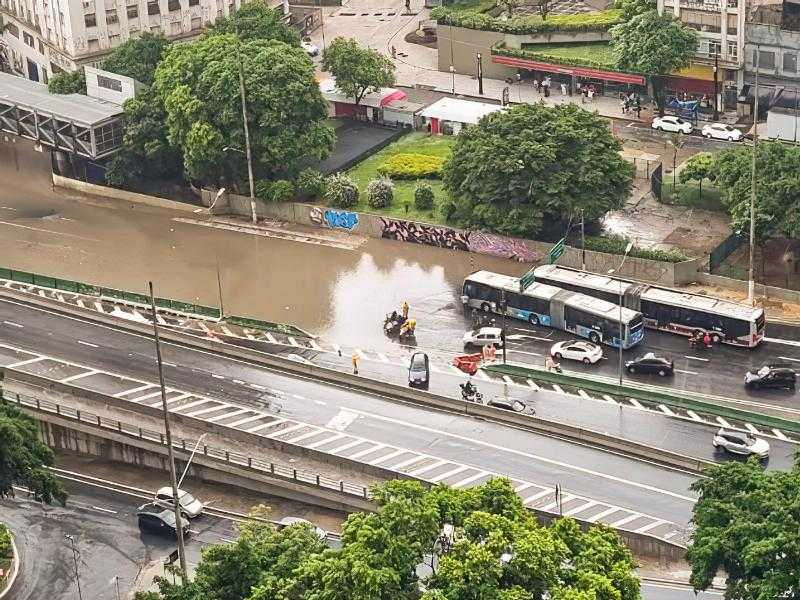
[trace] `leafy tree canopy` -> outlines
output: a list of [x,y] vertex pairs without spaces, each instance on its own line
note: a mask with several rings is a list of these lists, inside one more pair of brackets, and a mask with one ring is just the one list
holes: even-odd
[[618,0],[616,4],[617,8],[621,9],[622,13],[622,20],[627,21],[638,15],[657,8],[657,2],[654,0]]
[[53,454],[49,447],[40,441],[35,421],[4,400],[0,400],[0,497],[13,496],[13,485],[23,486],[32,491],[36,498],[49,504],[55,501],[63,505],[66,501],[67,495],[61,484],[46,467],[53,464]]
[[75,71],[69,72],[61,72],[53,75],[48,82],[48,92],[55,94],[74,94],[72,93],[86,94],[86,86],[85,73],[82,66]]
[[[379,509],[373,514],[350,514],[343,528],[342,549],[323,549],[310,530],[287,528],[277,533],[268,526],[257,526],[255,534],[244,532],[236,544],[207,547],[193,583],[183,589],[186,595],[176,595],[177,588],[162,580],[160,593],[152,596],[139,595],[136,600],[418,600],[424,600],[639,600],[639,588],[631,554],[612,530],[597,526],[584,533],[572,519],[562,519],[550,528],[541,527],[522,503],[508,479],[496,479],[471,490],[455,490],[441,485],[427,490],[419,482],[403,480],[379,485],[373,491]],[[440,536],[445,522],[456,526],[453,538]],[[424,564],[431,565],[428,573],[417,570]]]
[[444,184],[457,206],[452,218],[465,226],[510,235],[531,237],[539,233],[545,220],[558,223],[583,210],[586,219],[597,219],[610,210],[620,207],[629,193],[633,178],[633,167],[619,155],[622,145],[611,133],[605,120],[572,104],[549,106],[540,103],[521,105],[485,116],[476,126],[468,128],[459,135],[450,158],[444,167]]
[[754,458],[746,463],[732,462],[712,467],[706,473],[708,477],[695,482],[691,487],[701,495],[694,508],[693,519],[695,529],[687,557],[692,567],[691,583],[696,590],[708,588],[721,569],[726,575],[726,599],[749,600],[768,600],[800,597],[800,512],[798,505],[800,494],[800,462],[790,472],[766,471]]
[[193,43],[173,46],[156,70],[155,90],[166,111],[169,142],[182,149],[186,175],[202,183],[236,182],[245,180],[244,135],[239,87],[237,52],[232,51],[237,42],[245,80],[250,138],[257,178],[274,179],[293,175],[301,160],[326,158],[333,146],[334,134],[327,122],[327,107],[314,76],[314,67],[303,50],[278,41],[252,40],[240,42],[231,34],[209,36]]
[[686,183],[691,180],[695,180],[700,181],[704,179],[709,179],[713,180],[715,178],[714,157],[712,153],[708,152],[700,152],[691,156],[686,162],[680,172],[679,177],[681,183]]
[[284,42],[291,45],[298,46],[300,41],[300,37],[296,30],[288,25],[282,13],[271,8],[262,0],[253,0],[242,5],[234,15],[219,18],[206,32],[206,36],[230,34],[235,34],[238,27],[238,37],[243,40],[275,40]]
[[[781,236],[794,237],[800,229],[800,149],[779,142],[765,141],[758,144],[756,160],[756,241],[763,241],[770,237]],[[752,171],[752,149],[742,147],[723,151],[716,155],[711,170],[722,193],[722,200],[730,215],[734,229],[749,232]]]
[[170,44],[169,40],[162,35],[145,32],[140,37],[130,39],[113,50],[103,62],[102,69],[121,75],[131,77],[148,86],[152,85],[156,68]]
[[324,52],[322,64],[323,69],[331,73],[336,79],[337,88],[348,97],[353,97],[358,105],[366,93],[370,93],[380,88],[393,85],[395,81],[394,72],[395,67],[392,61],[374,49],[362,47],[353,39],[339,37],[333,40]]

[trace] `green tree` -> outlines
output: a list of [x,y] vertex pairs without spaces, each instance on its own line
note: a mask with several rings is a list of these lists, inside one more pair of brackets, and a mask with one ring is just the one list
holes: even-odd
[[243,40],[274,40],[284,42],[290,45],[299,46],[300,38],[298,32],[289,25],[282,13],[269,7],[264,0],[253,0],[242,5],[234,15],[220,18],[206,31],[206,36],[233,34],[238,30],[238,37]]
[[415,207],[419,210],[430,210],[433,208],[435,199],[435,194],[431,185],[425,182],[419,182],[415,188],[414,193],[414,199]]
[[700,494],[693,510],[693,542],[686,554],[692,568],[691,583],[696,590],[707,589],[720,570],[726,574],[726,599],[749,600],[771,600],[781,598],[800,598],[800,511],[797,506],[800,495],[800,462],[790,471],[765,471],[755,458],[745,463],[731,462],[709,468],[705,477],[692,484],[692,489]]
[[54,457],[50,448],[40,441],[38,434],[38,428],[35,421],[4,400],[0,400],[0,497],[13,496],[13,485],[23,486],[32,491],[35,497],[49,504],[55,501],[63,505],[66,501],[67,495],[61,484],[53,474],[46,469],[53,464]]
[[301,161],[311,159],[321,160],[328,156],[334,144],[333,130],[327,123],[327,107],[314,77],[313,65],[302,49],[277,41],[251,40],[240,42],[231,34],[206,37],[193,43],[174,45],[156,70],[155,89],[166,110],[169,141],[181,149],[187,177],[200,182],[235,186],[245,179],[244,132],[240,100],[237,53],[231,50],[238,44],[245,80],[250,138],[256,177],[260,179],[292,178]]
[[[800,149],[780,142],[766,141],[758,143],[756,159],[756,240],[760,243],[769,238],[783,236],[794,237],[800,228]],[[722,203],[730,213],[733,229],[749,232],[752,173],[752,149],[742,147],[723,151],[715,156],[713,168],[716,176],[716,182],[722,194]]]
[[618,68],[622,70],[649,74],[660,116],[664,114],[665,99],[664,90],[666,76],[675,71],[687,67],[697,48],[698,42],[697,32],[666,12],[660,16],[656,10],[647,10],[610,29],[611,37],[611,45]]
[[451,218],[465,227],[490,230],[501,234],[531,237],[541,232],[543,221],[548,221],[554,229],[563,230],[561,224],[582,209],[587,220],[598,219],[608,211],[620,207],[630,192],[634,174],[632,165],[620,157],[621,144],[610,132],[607,121],[570,103],[551,107],[539,103],[521,105],[485,116],[476,126],[468,128],[459,135],[444,169],[444,186],[453,199],[456,208]]
[[102,63],[102,69],[121,75],[133,78],[143,84],[148,86],[152,85],[156,67],[163,57],[170,44],[169,40],[162,35],[145,32],[140,37],[131,39],[114,49]]
[[679,175],[679,179],[682,184],[692,180],[701,181],[704,179],[714,180],[715,176],[714,158],[712,153],[708,152],[700,152],[691,156],[684,164]]
[[394,185],[389,177],[380,177],[372,180],[368,183],[366,189],[367,203],[370,207],[378,209],[385,208],[391,205],[394,195]]
[[55,94],[86,94],[86,87],[85,72],[81,66],[75,71],[58,73],[52,76],[48,82],[48,92]]
[[296,182],[297,190],[304,198],[317,198],[323,195],[325,191],[325,178],[319,170],[309,167],[304,169],[299,173]]
[[348,97],[354,98],[356,105],[360,103],[365,94],[372,92],[380,88],[393,85],[395,81],[393,62],[376,50],[362,47],[353,39],[339,37],[334,39],[324,51],[322,65],[323,69],[329,72],[335,77],[337,88]]
[[325,182],[325,186],[324,199],[328,205],[338,208],[352,208],[357,204],[359,196],[359,190],[355,182],[348,176],[342,173],[337,173],[328,177]]
[[618,0],[617,7],[621,9],[622,13],[622,20],[627,21],[638,15],[657,8],[657,3],[653,0]]
[[180,150],[170,143],[166,126],[166,113],[160,100],[152,89],[147,89],[134,98],[128,99],[123,106],[125,113],[125,125],[122,144],[111,160],[105,176],[107,183],[117,187],[127,187],[143,181],[167,179],[179,176],[182,170],[182,162]]

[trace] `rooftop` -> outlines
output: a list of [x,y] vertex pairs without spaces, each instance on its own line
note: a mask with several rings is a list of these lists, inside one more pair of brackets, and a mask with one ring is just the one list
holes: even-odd
[[124,109],[116,104],[79,94],[62,95],[49,93],[46,85],[23,78],[0,72],[0,103],[8,102],[34,110],[39,113],[51,113],[62,120],[75,122],[90,127],[122,114]]
[[420,115],[427,118],[434,118],[442,120],[470,124],[477,124],[482,117],[489,114],[504,109],[500,106],[481,102],[476,102],[460,99],[447,97],[443,97],[423,110]]

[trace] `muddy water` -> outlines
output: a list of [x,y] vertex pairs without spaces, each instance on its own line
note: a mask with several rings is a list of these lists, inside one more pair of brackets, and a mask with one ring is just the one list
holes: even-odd
[[147,280],[153,280],[158,295],[218,306],[217,269],[218,265],[225,313],[293,323],[334,340],[373,347],[385,344],[380,327],[384,315],[407,300],[419,324],[419,337],[434,341],[443,330],[463,331],[463,322],[457,309],[460,284],[467,273],[483,268],[519,275],[527,267],[513,261],[391,241],[370,239],[356,250],[351,250],[245,234],[173,221],[175,212],[83,197],[52,188],[49,179],[49,158],[30,149],[26,143],[8,144],[0,140],[0,265],[139,292],[146,291]]

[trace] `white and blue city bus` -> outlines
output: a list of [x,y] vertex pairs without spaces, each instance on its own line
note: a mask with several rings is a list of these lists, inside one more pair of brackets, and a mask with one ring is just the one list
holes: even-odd
[[[506,303],[506,316],[524,320],[534,325],[540,325],[568,331],[597,343],[602,343],[616,347],[630,348],[642,341],[644,329],[642,313],[625,308],[620,309],[617,305],[582,294],[535,282],[520,294],[520,278],[479,270],[465,279],[461,298],[465,308],[473,308],[486,312],[501,313],[501,302],[504,296]],[[620,336],[620,321],[624,329]]]
[[534,281],[598,298],[618,304],[621,294],[623,306],[642,312],[646,327],[673,333],[688,335],[708,332],[714,342],[753,348],[764,339],[765,327],[765,314],[763,309],[712,297],[573,269],[551,264],[534,268]]

